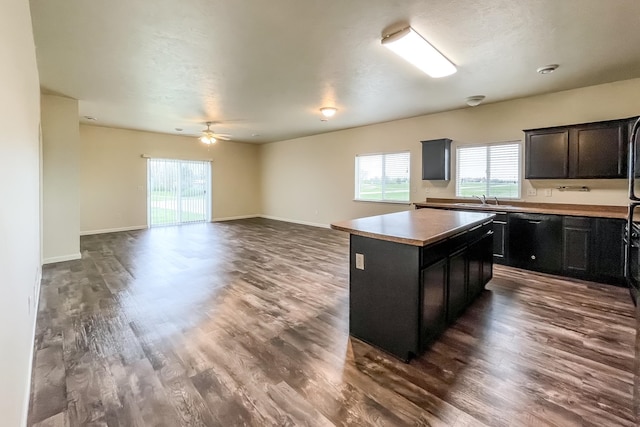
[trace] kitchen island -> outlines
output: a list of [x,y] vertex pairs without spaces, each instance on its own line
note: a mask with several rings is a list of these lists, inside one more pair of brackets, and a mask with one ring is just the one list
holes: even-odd
[[492,276],[493,214],[485,213],[449,211],[433,209],[421,209],[332,223],[331,228],[350,233],[350,335],[376,346],[405,361],[422,352],[480,293]]

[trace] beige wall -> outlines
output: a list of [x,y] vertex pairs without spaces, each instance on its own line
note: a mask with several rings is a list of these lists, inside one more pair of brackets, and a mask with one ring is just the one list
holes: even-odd
[[[637,95],[640,91],[640,79],[626,81],[463,109],[269,144],[261,146],[262,172],[262,211],[265,216],[325,225],[338,220],[409,209],[408,205],[386,204],[354,201],[354,157],[358,154],[411,150],[411,201],[424,201],[428,193],[429,197],[455,197],[455,147],[459,145],[524,139],[522,129],[622,118],[640,114]],[[626,180],[544,180],[524,181],[522,188],[523,200],[536,202],[617,205],[626,204]],[[421,181],[421,139],[453,138],[452,180],[448,182]],[[552,191],[552,197],[545,197],[543,189],[554,188],[560,185],[588,185],[593,191],[586,193]],[[527,196],[527,190],[534,187],[538,189],[537,196]]]
[[142,154],[160,158],[171,158],[191,160],[212,160],[212,216],[214,220],[245,216],[252,216],[260,213],[259,150],[256,145],[222,141],[208,147],[199,142],[197,138],[102,127],[81,125],[80,204],[81,230],[83,234],[147,227],[146,196],[146,159],[141,158]]
[[38,74],[36,64],[34,43],[28,2],[23,0],[8,0],[0,3],[0,92],[3,98],[0,107],[0,212],[0,425],[10,427],[26,425],[26,420],[35,316],[35,296],[39,287],[40,267],[40,189],[39,130],[40,114]]
[[43,249],[44,263],[58,262],[80,258],[79,234],[80,226],[79,197],[79,151],[80,147],[78,113],[78,100],[58,96],[42,95],[41,107],[43,150]]

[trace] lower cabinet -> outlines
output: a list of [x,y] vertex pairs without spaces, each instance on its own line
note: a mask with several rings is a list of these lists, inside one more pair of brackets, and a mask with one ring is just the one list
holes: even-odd
[[570,276],[612,284],[624,284],[624,245],[623,240],[625,220],[618,219],[575,217],[564,216],[563,225],[563,274]]
[[593,265],[591,255],[593,243],[592,222],[592,218],[564,216],[563,221],[563,272],[568,275],[586,276],[591,272]]
[[593,250],[593,274],[595,278],[606,283],[625,285],[624,272],[625,248],[623,240],[626,224],[626,220],[618,219],[596,218],[594,224],[595,229],[594,233]]
[[468,248],[464,247],[449,256],[449,292],[447,302],[447,321],[450,323],[457,319],[466,306],[467,300],[467,290],[468,268],[469,260]]
[[448,263],[446,257],[423,269],[421,275],[421,286],[420,293],[422,297],[421,302],[420,337],[421,351],[424,351],[427,344],[431,342],[445,329],[447,321],[447,303]]
[[492,279],[493,259],[492,249],[494,235],[490,228],[486,226],[468,234],[474,235],[462,245],[454,240],[454,244],[449,249],[453,251],[446,257],[433,262],[422,270],[421,290],[422,302],[421,327],[420,333],[421,351],[425,350],[435,337],[445,329],[446,325],[454,322],[463,312],[482,292],[485,286]]
[[496,263],[504,264],[508,263],[508,230],[507,213],[497,213],[493,223],[493,229],[494,233],[493,238],[493,258]]
[[[579,217],[564,215],[512,213],[496,212],[493,224],[493,238],[484,242],[491,245],[492,262],[531,270],[557,274],[616,285],[625,285],[624,272],[625,250],[623,240],[626,220],[622,219],[594,217]],[[467,293],[472,296],[476,291],[474,287],[477,263],[470,245],[468,260],[468,274]],[[482,275],[493,270],[488,267],[482,269]],[[483,277],[482,282],[487,283],[492,277]],[[491,259],[484,262],[491,263]]]

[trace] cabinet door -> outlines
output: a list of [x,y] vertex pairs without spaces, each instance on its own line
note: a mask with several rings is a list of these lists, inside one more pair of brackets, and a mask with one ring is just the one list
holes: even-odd
[[592,239],[591,220],[588,218],[583,218],[565,217],[563,229],[563,268],[566,273],[572,275],[585,275],[589,273],[591,261],[590,252],[591,254]]
[[487,283],[492,279],[493,275],[493,266],[494,258],[491,253],[491,249],[495,238],[495,232],[494,234],[490,234],[483,238],[481,242],[482,260],[482,281],[479,289],[478,294],[482,291]]
[[626,128],[627,122],[604,122],[573,127],[570,131],[570,140],[569,157],[570,161],[569,178],[625,178],[627,174],[627,153]]
[[526,131],[525,175],[525,179],[565,178],[568,176],[569,136],[569,131],[566,129],[550,129],[531,131]]
[[481,291],[483,287],[483,263],[484,259],[483,252],[484,247],[481,239],[469,245],[468,250],[468,269],[467,292],[467,302],[471,303]]
[[430,342],[443,331],[446,325],[446,309],[447,267],[447,259],[445,258],[423,269],[421,275],[421,310],[420,333],[420,345],[421,351],[424,351]]
[[492,277],[493,257],[492,252],[494,233],[490,233],[474,243],[469,245],[468,252],[468,282],[467,286],[468,294],[467,298],[468,303],[472,303],[475,298],[482,292],[486,283],[490,281]]
[[508,235],[507,230],[507,221],[494,220],[493,225],[493,231],[494,231],[492,243],[494,249],[492,249],[494,261],[498,263],[505,264],[507,263],[507,240]]
[[595,231],[594,250],[595,258],[593,274],[611,283],[620,284],[624,283],[624,245],[623,240],[625,225],[625,220],[615,219],[597,218],[595,224]]
[[450,255],[449,260],[449,288],[447,304],[447,321],[452,322],[458,318],[460,313],[464,310],[467,302],[467,288],[468,264],[467,249],[463,248]]

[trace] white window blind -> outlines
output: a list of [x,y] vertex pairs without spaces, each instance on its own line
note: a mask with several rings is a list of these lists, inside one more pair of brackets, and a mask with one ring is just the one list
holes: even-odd
[[520,198],[520,150],[521,144],[517,142],[503,143],[468,147],[462,146],[457,148],[456,196],[463,197],[481,196],[503,198],[507,199],[511,198],[516,199]]
[[405,152],[379,154],[357,155],[355,161],[355,200],[394,202],[409,202],[410,198],[410,152]]

